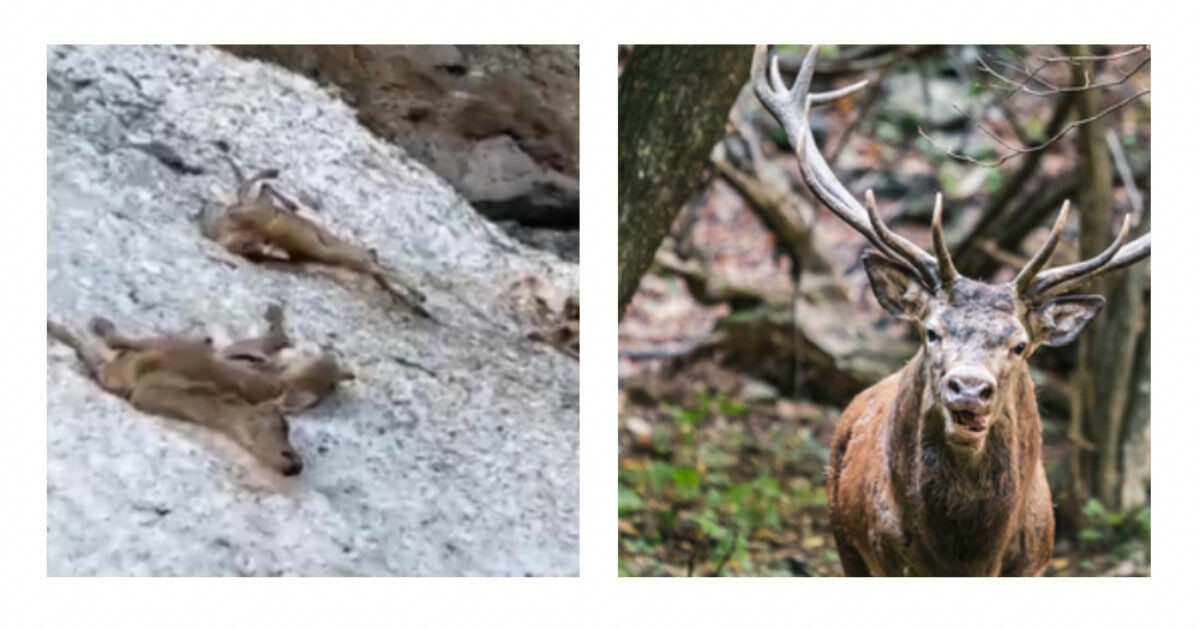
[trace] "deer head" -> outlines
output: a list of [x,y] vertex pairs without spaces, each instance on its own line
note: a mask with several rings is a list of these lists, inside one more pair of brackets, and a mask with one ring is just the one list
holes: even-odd
[[942,230],[942,195],[935,199],[932,227],[933,255],[889,229],[880,218],[872,192],[866,192],[864,208],[837,179],[816,147],[807,118],[811,105],[830,102],[866,86],[866,80],[833,92],[809,94],[818,48],[812,46],[791,88],[781,78],[777,58],[772,58],[768,70],[766,45],[757,47],[752,68],[752,84],[757,97],[782,124],[799,157],[801,175],[813,194],[840,218],[864,236],[878,251],[865,254],[863,261],[874,294],[887,312],[917,324],[924,342],[917,359],[925,390],[922,395],[930,412],[943,418],[941,430],[950,445],[975,450],[983,444],[994,418],[1005,417],[1015,374],[1026,374],[1026,359],[1040,345],[1059,346],[1072,342],[1104,304],[1104,298],[1093,295],[1061,295],[1098,276],[1129,265],[1150,255],[1150,233],[1126,244],[1131,221],[1128,215],[1113,245],[1092,259],[1043,271],[1064,229],[1070,206],[1065,203],[1045,244],[1009,284],[989,284],[960,276],[952,262]]
[[302,460],[289,442],[289,426],[279,402],[271,401],[253,405],[238,401],[229,407],[231,416],[226,423],[226,431],[233,440],[250,452],[264,464],[284,475],[291,476],[299,474],[303,468]]

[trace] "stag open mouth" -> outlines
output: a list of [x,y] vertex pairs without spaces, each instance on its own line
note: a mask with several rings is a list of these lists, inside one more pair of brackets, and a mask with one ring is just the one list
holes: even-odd
[[947,429],[948,437],[955,441],[971,445],[977,445],[986,434],[989,426],[991,417],[990,413],[979,414],[971,411],[946,409]]

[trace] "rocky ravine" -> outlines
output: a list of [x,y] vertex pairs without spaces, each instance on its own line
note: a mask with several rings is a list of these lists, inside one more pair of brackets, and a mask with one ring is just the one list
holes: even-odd
[[[292,440],[307,465],[300,477],[282,478],[265,469],[225,438],[205,429],[139,412],[86,379],[72,351],[48,341],[48,571],[49,575],[561,575],[578,572],[578,366],[564,354],[525,340],[505,288],[525,277],[540,277],[557,296],[576,289],[578,267],[519,245],[475,213],[452,188],[423,166],[360,127],[352,110],[303,77],[207,47],[51,47],[48,51],[48,315],[77,328],[99,313],[129,332],[204,330],[221,338],[256,328],[269,301],[285,303],[293,336],[311,343],[329,343],[358,377],[328,402],[292,419]],[[190,218],[232,179],[213,145],[223,139],[236,159],[251,168],[280,167],[285,188],[309,197],[329,223],[377,250],[383,263],[418,282],[440,324],[417,319],[371,284],[219,261]],[[178,152],[178,161],[132,147],[136,142],[157,142]]]

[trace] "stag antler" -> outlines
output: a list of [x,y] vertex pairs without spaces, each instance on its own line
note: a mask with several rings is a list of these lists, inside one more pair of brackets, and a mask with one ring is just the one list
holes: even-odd
[[1103,251],[1094,257],[1084,261],[1041,271],[1055,249],[1065,225],[1069,211],[1069,200],[1063,206],[1045,243],[1011,283],[1014,289],[1028,300],[1035,302],[1069,291],[1099,276],[1125,267],[1149,256],[1151,249],[1150,232],[1126,244],[1131,222],[1131,215],[1126,215],[1116,239]]
[[813,94],[809,92],[819,50],[818,46],[811,46],[792,86],[788,88],[781,77],[777,56],[770,59],[768,80],[767,45],[760,45],[756,47],[751,71],[753,88],[757,97],[782,125],[799,158],[801,176],[813,194],[836,215],[865,237],[876,248],[890,257],[913,268],[917,276],[933,292],[958,277],[945,247],[941,224],[941,198],[939,194],[935,207],[934,236],[936,258],[918,246],[888,229],[879,218],[872,193],[868,191],[865,209],[837,178],[817,148],[808,119],[811,105],[831,102],[854,92],[867,85],[868,81],[864,80],[837,90]]
[[[936,197],[932,227],[935,256],[888,229],[878,214],[873,193],[867,190],[865,209],[837,178],[817,148],[808,118],[811,105],[831,102],[867,86],[866,80],[830,92],[809,93],[819,46],[810,47],[792,87],[787,87],[780,74],[778,58],[772,57],[768,68],[768,47],[760,44],[755,51],[751,72],[752,85],[756,96],[781,124],[799,159],[802,178],[814,195],[836,215],[865,237],[876,248],[891,258],[912,268],[919,279],[931,290],[949,286],[958,275],[946,246],[942,225],[942,196]],[[1131,220],[1127,214],[1117,239],[1104,251],[1088,260],[1043,271],[1061,236],[1069,211],[1069,202],[1065,202],[1047,240],[1011,283],[1014,289],[1025,298],[1035,302],[1069,291],[1096,277],[1125,267],[1150,255],[1150,233],[1126,244]]]

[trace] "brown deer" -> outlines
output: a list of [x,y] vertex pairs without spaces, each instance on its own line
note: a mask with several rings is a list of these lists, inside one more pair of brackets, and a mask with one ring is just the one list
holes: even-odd
[[430,314],[424,307],[425,296],[422,292],[397,280],[379,265],[374,253],[337,236],[324,227],[300,214],[300,204],[275,188],[270,181],[278,177],[278,169],[261,170],[248,178],[229,156],[222,153],[234,172],[237,185],[236,195],[212,216],[202,218],[202,232],[230,252],[254,262],[270,262],[311,263],[345,269],[371,277],[385,290],[401,301],[420,316],[430,318]]
[[341,381],[355,379],[354,375],[342,369],[333,353],[327,349],[317,355],[289,352],[293,344],[283,328],[284,316],[280,305],[272,304],[265,314],[269,329],[263,336],[234,342],[218,351],[220,358],[246,365],[283,383],[285,391],[279,402],[285,411],[296,412],[312,407],[332,393]]
[[102,389],[128,400],[135,407],[146,412],[192,422],[220,430],[267,465],[285,475],[297,475],[302,469],[302,461],[288,440],[289,425],[283,413],[306,408],[330,393],[336,384],[347,377],[327,353],[316,358],[302,357],[283,363],[276,356],[292,342],[282,333],[282,311],[276,305],[267,311],[272,330],[264,337],[236,342],[223,351],[215,350],[210,340],[197,340],[174,336],[131,339],[118,333],[110,321],[95,317],[88,328],[103,344],[88,343],[61,324],[48,320],[48,335],[73,348]]
[[812,105],[830,102],[865,86],[865,81],[831,92],[809,94],[818,47],[811,47],[791,88],[783,82],[776,57],[768,67],[766,46],[757,47],[751,68],[753,89],[764,105],[781,123],[798,156],[803,180],[818,199],[877,248],[862,258],[874,294],[887,312],[916,324],[922,336],[922,347],[903,369],[857,395],[840,418],[833,437],[827,486],[832,529],[846,576],[1041,575],[1051,558],[1054,526],[1050,494],[1041,458],[1041,424],[1027,359],[1039,345],[1058,347],[1073,341],[1103,305],[1104,298],[1092,295],[1060,295],[1102,274],[1127,266],[1150,255],[1150,233],[1127,244],[1128,215],[1114,244],[1093,259],[1043,271],[1065,225],[1069,204],[1063,207],[1045,244],[1009,284],[992,285],[961,277],[953,265],[943,236],[941,195],[935,201],[932,228],[933,255],[888,229],[879,216],[872,193],[867,191],[865,209],[837,179],[815,145],[807,114]]

